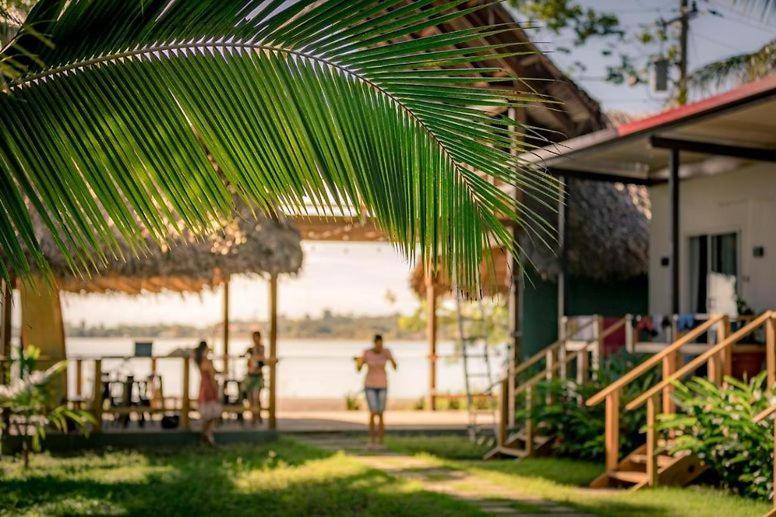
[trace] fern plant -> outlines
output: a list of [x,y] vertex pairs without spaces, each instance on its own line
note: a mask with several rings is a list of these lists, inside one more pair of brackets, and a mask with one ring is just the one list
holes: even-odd
[[720,484],[746,496],[765,499],[770,498],[773,488],[773,421],[754,423],[754,416],[767,407],[774,394],[765,388],[765,371],[746,383],[727,376],[725,386],[718,386],[703,378],[694,378],[684,383],[676,383],[674,397],[680,409],[676,415],[661,415],[659,429],[674,433],[675,439],[669,449],[672,454],[690,452],[699,457],[711,468]]

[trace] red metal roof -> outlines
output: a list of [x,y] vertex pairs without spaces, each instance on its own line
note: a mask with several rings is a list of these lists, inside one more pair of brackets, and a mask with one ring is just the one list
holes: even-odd
[[771,95],[776,91],[776,73],[763,79],[746,84],[721,94],[706,98],[699,101],[672,109],[635,121],[624,124],[616,128],[617,136],[621,137],[644,131],[654,130],[693,118],[733,107],[743,101],[749,101],[757,97]]

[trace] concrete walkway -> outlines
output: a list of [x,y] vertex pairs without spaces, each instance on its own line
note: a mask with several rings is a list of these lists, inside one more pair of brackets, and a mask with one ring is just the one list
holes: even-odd
[[465,471],[439,466],[425,459],[393,452],[384,449],[378,450],[367,449],[364,438],[343,436],[319,435],[299,438],[305,442],[326,450],[343,452],[354,457],[371,468],[381,470],[395,477],[420,483],[424,490],[445,494],[477,506],[482,511],[489,514],[526,517],[539,516],[589,517],[571,508],[565,507],[553,502],[529,497],[492,482],[471,475]]

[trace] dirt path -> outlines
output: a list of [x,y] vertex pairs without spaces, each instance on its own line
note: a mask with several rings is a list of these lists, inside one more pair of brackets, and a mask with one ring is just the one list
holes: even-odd
[[437,466],[432,462],[419,457],[406,455],[385,450],[371,450],[367,448],[363,438],[343,436],[308,436],[303,441],[326,450],[343,452],[356,458],[369,467],[381,470],[393,476],[420,483],[424,490],[446,494],[474,505],[489,514],[527,517],[540,516],[587,517],[574,509],[549,501],[531,498],[484,479],[479,478],[461,470]]

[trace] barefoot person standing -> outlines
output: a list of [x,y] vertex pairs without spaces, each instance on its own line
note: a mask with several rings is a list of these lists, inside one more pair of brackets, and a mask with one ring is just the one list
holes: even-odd
[[361,371],[364,365],[368,366],[365,381],[365,393],[370,413],[369,420],[369,427],[370,445],[383,444],[384,428],[383,414],[386,406],[387,392],[387,382],[386,365],[389,361],[396,371],[397,364],[391,352],[383,346],[383,337],[377,333],[373,340],[373,347],[364,351],[361,357],[356,358],[357,371]]
[[209,348],[206,341],[201,341],[193,353],[195,363],[197,364],[200,374],[200,386],[198,398],[198,411],[203,422],[202,433],[203,440],[211,446],[215,444],[213,429],[222,412],[222,406],[218,399],[218,385],[215,377],[216,371],[212,362],[208,356],[209,352]]

